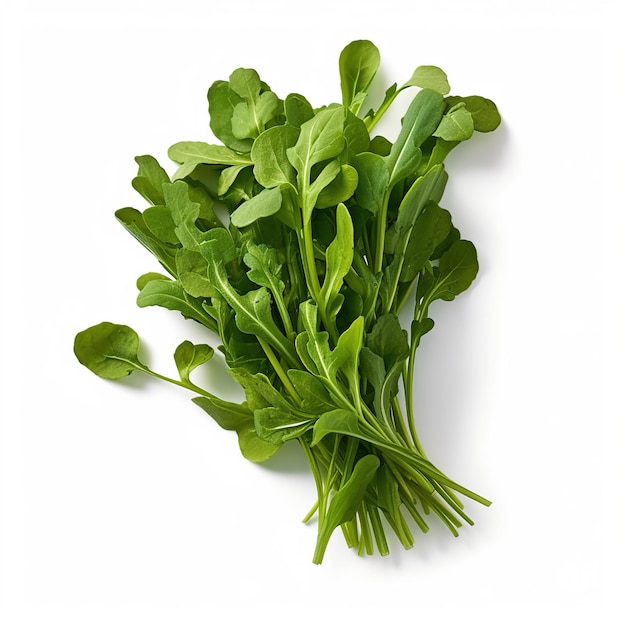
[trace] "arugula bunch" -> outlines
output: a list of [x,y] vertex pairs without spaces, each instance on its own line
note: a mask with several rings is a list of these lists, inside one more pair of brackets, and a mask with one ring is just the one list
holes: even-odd
[[[318,534],[313,561],[320,564],[332,533],[339,526],[349,547],[358,547],[358,554],[388,553],[386,534],[392,531],[406,549],[414,543],[410,520],[427,532],[426,514],[433,513],[456,535],[463,521],[470,524],[459,495],[489,506],[488,501],[450,479],[428,460],[416,432],[412,390],[416,349],[434,325],[428,311],[435,300],[452,300],[470,286],[479,268],[474,244],[461,238],[447,210],[439,206],[448,177],[442,162],[451,150],[475,132],[493,131],[501,121],[494,103],[480,96],[450,97],[446,73],[434,66],[419,66],[405,84],[390,86],[378,108],[360,114],[380,62],[379,51],[370,41],[352,41],[339,56],[342,103],[314,108],[304,96],[292,92],[281,100],[253,69],[239,69],[207,90],[211,131],[221,143],[181,142],[170,147],[169,156],[179,166],[171,178],[152,156],[137,156],[138,173],[131,183],[150,205],[143,211],[125,207],[115,214],[124,227],[155,256],[167,274],[149,273],[138,278],[138,306],[163,306],[203,325],[218,339],[227,367],[246,395],[242,404],[223,400],[191,380],[191,373],[215,355],[212,346],[185,341],[174,350],[178,379],[154,372],[138,358],[139,335],[127,326],[104,322],[77,334],[74,349],[79,361],[102,378],[119,379],[137,370],[188,389],[198,395],[192,400],[227,430],[236,431],[242,455],[256,463],[270,458],[286,441],[297,441],[310,464],[318,497],[305,522],[317,514]],[[403,117],[400,131],[394,142],[371,133],[400,92],[410,88],[419,88]],[[409,329],[403,329],[398,314],[408,303],[414,309]]]

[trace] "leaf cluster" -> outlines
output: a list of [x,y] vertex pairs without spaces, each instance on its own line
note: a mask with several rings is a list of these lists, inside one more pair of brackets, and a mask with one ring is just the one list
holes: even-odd
[[[361,554],[388,553],[386,534],[392,531],[406,548],[414,543],[410,520],[426,532],[426,515],[432,512],[455,534],[462,521],[469,522],[458,494],[488,505],[488,501],[448,478],[428,460],[416,433],[412,394],[416,348],[434,326],[429,309],[436,300],[451,301],[468,288],[478,272],[476,249],[454,226],[450,212],[440,205],[448,177],[443,162],[449,151],[476,132],[492,132],[501,121],[495,105],[485,98],[452,96],[445,72],[435,66],[419,66],[406,83],[389,87],[381,103],[361,114],[380,63],[379,50],[365,39],[347,45],[339,57],[341,103],[315,108],[302,94],[290,93],[281,99],[252,69],[240,68],[208,89],[209,124],[218,143],[187,141],[174,144],[167,155],[178,165],[171,177],[151,155],[137,156],[138,172],[131,184],[150,205],[144,209],[122,208],[115,217],[160,262],[160,271],[146,273],[137,280],[139,307],[162,306],[204,326],[216,342],[230,372],[245,392],[244,403],[227,402],[191,381],[192,372],[214,357],[214,348],[185,341],[174,352],[177,379],[155,373],[138,358],[139,337],[127,326],[104,322],[78,333],[74,348],[78,360],[101,378],[118,379],[138,370],[195,392],[194,402],[226,430],[236,431],[242,455],[255,462],[266,460],[290,440],[298,443],[310,463],[318,498],[307,519],[317,513],[318,537],[313,561],[320,564],[332,534],[340,527],[347,543]],[[399,93],[406,89],[418,89],[403,117],[399,135],[391,140],[372,133]],[[409,329],[402,328],[399,313],[409,303],[414,311]]]

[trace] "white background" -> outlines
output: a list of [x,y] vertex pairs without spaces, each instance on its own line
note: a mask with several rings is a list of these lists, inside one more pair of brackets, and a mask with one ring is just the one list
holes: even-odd
[[[1,503],[2,625],[227,624],[246,618],[262,624],[378,623],[381,618],[452,625],[458,617],[490,624],[624,624],[624,405],[624,143],[624,23],[614,1],[360,1],[106,2],[9,2],[2,9],[1,325],[2,329]],[[222,431],[178,389],[136,376],[121,384],[102,382],[77,363],[71,349],[75,332],[103,320],[129,324],[139,331],[154,369],[173,374],[172,349],[183,339],[204,340],[200,327],[165,310],[136,308],[134,278],[159,266],[116,222],[112,212],[123,205],[145,206],[130,186],[136,154],[154,154],[171,171],[166,147],[179,140],[209,140],[206,88],[238,67],[254,67],[277,93],[302,92],[317,106],[340,98],[336,59],[345,43],[359,38],[373,39],[382,53],[379,93],[393,82],[404,82],[418,64],[436,64],[447,70],[453,93],[485,95],[498,103],[504,122],[495,134],[477,136],[451,155],[445,202],[465,236],[476,243],[481,261],[480,278],[467,294],[432,311],[438,324],[422,345],[417,385],[418,427],[429,454],[449,475],[495,501],[490,509],[468,505],[477,525],[454,539],[436,526],[407,553],[394,543],[392,556],[359,559],[334,535],[321,568],[310,564],[316,529],[299,523],[315,498],[312,480],[296,450],[285,450],[264,467],[241,459],[233,434]],[[216,359],[205,373],[225,396],[236,399],[238,391]]]

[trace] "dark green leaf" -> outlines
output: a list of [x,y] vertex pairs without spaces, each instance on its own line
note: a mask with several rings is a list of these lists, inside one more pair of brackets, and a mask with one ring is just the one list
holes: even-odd
[[421,159],[421,152],[420,147],[425,140],[430,137],[438,126],[442,118],[445,106],[442,95],[430,89],[422,89],[415,97],[411,103],[403,120],[400,132],[386,160],[390,173],[390,185],[410,175],[416,171]]
[[478,272],[478,264],[476,250],[471,241],[459,240],[452,245],[441,257],[437,270],[435,283],[431,291],[430,300],[440,299],[447,300],[452,300],[470,286]]

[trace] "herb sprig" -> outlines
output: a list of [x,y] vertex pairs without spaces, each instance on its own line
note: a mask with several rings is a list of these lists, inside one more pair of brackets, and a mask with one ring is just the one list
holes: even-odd
[[[139,359],[139,335],[127,326],[105,322],[77,333],[74,348],[78,361],[105,379],[120,379],[137,370],[192,391],[195,403],[215,419],[223,429],[236,431],[242,455],[253,462],[263,462],[291,439],[298,443],[309,462],[318,497],[305,522],[317,515],[318,533],[313,561],[320,564],[331,536],[338,527],[358,555],[389,552],[386,535],[392,531],[406,549],[414,544],[411,520],[423,533],[428,530],[426,516],[435,515],[455,536],[463,522],[473,523],[462,508],[461,495],[488,506],[489,501],[447,477],[429,461],[416,432],[413,397],[416,349],[434,325],[429,313],[433,301],[452,300],[469,287],[479,270],[475,247],[453,225],[450,213],[440,205],[448,177],[442,162],[451,150],[475,131],[488,132],[500,125],[500,115],[492,101],[478,96],[450,96],[447,75],[435,66],[420,66],[403,86],[391,85],[378,107],[360,115],[381,60],[375,44],[365,40],[351,42],[341,53],[339,63],[342,103],[314,108],[304,96],[292,92],[281,100],[254,70],[239,68],[227,80],[215,81],[208,92],[211,131],[222,144],[183,141],[170,147],[169,156],[179,166],[171,177],[151,155],[136,157],[139,170],[131,184],[151,206],[142,211],[126,207],[115,214],[124,227],[157,258],[166,274],[150,272],[138,278],[138,306],[163,306],[203,325],[217,341],[230,372],[243,389],[246,400],[240,404],[224,400],[190,380],[194,371],[215,356],[212,346],[185,341],[174,350],[178,379],[156,373]],[[419,89],[404,115],[398,137],[393,142],[372,132],[401,91]],[[403,329],[398,315],[406,305],[414,309],[409,329]]]

